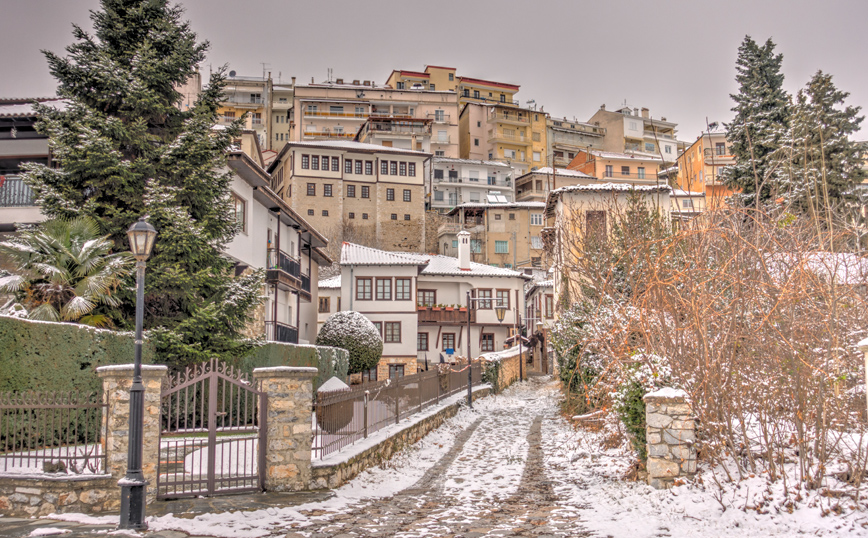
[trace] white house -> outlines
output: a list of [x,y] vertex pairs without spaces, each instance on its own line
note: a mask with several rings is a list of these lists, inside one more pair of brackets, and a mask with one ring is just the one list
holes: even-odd
[[444,214],[459,204],[473,202],[484,203],[490,200],[501,203],[514,201],[514,170],[509,164],[495,161],[434,157],[432,174],[426,190],[429,197],[428,208]]
[[[503,348],[505,340],[512,334],[517,313],[524,311],[524,284],[530,277],[516,271],[470,262],[470,246],[469,233],[459,234],[459,257],[389,252],[345,242],[341,254],[340,297],[330,298],[330,313],[339,309],[359,311],[370,319],[381,332],[384,342],[383,356],[377,369],[363,374],[365,380],[412,374],[431,367],[436,363],[466,360],[469,342],[471,357]],[[319,283],[323,291],[336,289],[334,278]],[[503,321],[498,321],[495,308],[500,302],[506,309]],[[466,306],[468,290],[476,301],[468,313]],[[470,318],[469,339],[467,325]]]
[[319,264],[331,264],[330,260],[322,249],[329,242],[269,188],[271,178],[255,158],[237,148],[228,154],[228,166],[233,173],[231,195],[236,218],[241,224],[241,230],[226,247],[225,254],[236,261],[236,276],[247,271],[262,268],[266,269],[265,301],[255,314],[254,324],[250,331],[251,336],[265,335],[266,340],[293,343],[312,343],[315,339],[317,328],[317,313],[318,291],[310,282],[318,282]]
[[544,280],[535,280],[527,285],[525,289],[525,300],[526,308],[524,322],[526,334],[531,340],[531,347],[533,347],[533,363],[536,368],[543,373],[553,373],[552,362],[550,358],[550,345],[548,336],[554,322],[555,312],[554,289],[554,281],[549,278]]

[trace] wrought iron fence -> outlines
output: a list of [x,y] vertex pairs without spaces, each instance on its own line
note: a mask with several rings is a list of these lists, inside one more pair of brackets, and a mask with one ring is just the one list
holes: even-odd
[[[443,398],[467,390],[467,366],[459,370],[448,369],[442,372],[434,370],[397,378],[354,386],[348,389],[318,393],[315,403],[316,422],[313,452],[321,458],[367,437],[373,433],[440,402]],[[478,363],[471,366],[472,386],[480,385],[482,378],[482,369]]]
[[102,393],[84,393],[72,392],[12,392],[0,393],[0,472],[23,474],[43,473],[86,474],[101,474],[106,472],[106,455],[101,438],[101,423],[107,404],[102,402]]

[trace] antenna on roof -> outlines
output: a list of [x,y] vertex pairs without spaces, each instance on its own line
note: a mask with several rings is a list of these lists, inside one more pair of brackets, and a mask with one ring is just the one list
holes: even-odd
[[266,71],[271,67],[269,63],[261,62],[260,62],[263,70],[262,77],[264,80],[266,77]]

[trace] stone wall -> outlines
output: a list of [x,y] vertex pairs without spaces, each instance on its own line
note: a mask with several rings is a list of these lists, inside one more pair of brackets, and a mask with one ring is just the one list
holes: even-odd
[[[467,399],[465,398],[430,415],[417,422],[409,425],[385,439],[356,455],[338,463],[313,462],[310,489],[336,488],[346,483],[368,468],[378,465],[388,460],[395,454],[407,446],[415,443],[422,439],[426,434],[440,426],[446,420],[454,416]],[[474,401],[490,394],[490,388],[484,387],[472,391]]]
[[692,417],[692,411],[685,392],[679,389],[665,388],[644,396],[646,407],[646,426],[648,483],[654,488],[661,489],[670,487],[677,478],[688,478],[696,473],[695,421]]
[[119,503],[119,490],[116,479],[110,476],[88,477],[65,477],[59,478],[0,478],[0,514],[15,517],[43,516],[53,513],[77,512],[82,513],[96,513],[117,510]]

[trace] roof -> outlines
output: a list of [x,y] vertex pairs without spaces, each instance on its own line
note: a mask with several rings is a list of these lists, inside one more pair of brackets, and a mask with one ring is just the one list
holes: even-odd
[[637,160],[635,159],[647,160],[662,161],[662,158],[647,154],[638,155],[636,154],[629,154],[597,150],[591,150],[587,152],[595,156],[608,159],[630,159]]
[[465,159],[444,157],[439,157],[435,156],[433,159],[434,164],[473,164],[478,165],[500,167],[510,169],[512,167],[505,163],[496,161]]
[[338,275],[325,279],[318,281],[318,289],[341,289],[341,276],[339,273]]
[[705,192],[688,191],[681,189],[672,189],[671,196],[684,197],[701,196],[705,196]]
[[268,172],[272,172],[277,163],[282,159],[283,155],[293,147],[308,147],[369,153],[390,153],[410,155],[416,155],[422,157],[430,158],[432,154],[425,152],[384,146],[346,140],[316,140],[312,141],[301,141],[287,142],[274,160],[269,166]]
[[406,70],[398,70],[399,73],[404,76],[407,76],[423,78],[429,78],[430,74],[423,72],[412,71]]
[[0,100],[0,117],[33,117],[37,115],[33,105],[33,101],[38,101],[43,104],[48,105],[52,105],[59,110],[64,110],[68,103],[64,100],[58,98],[52,99],[39,98],[28,101],[15,99],[4,100]]
[[591,179],[597,179],[592,176],[577,170],[566,169],[562,168],[555,168],[554,170],[550,167],[543,167],[531,171],[517,178],[517,180],[530,175],[537,174],[550,175],[554,174],[566,177],[575,177]]
[[554,205],[561,196],[566,193],[575,192],[604,193],[609,192],[613,193],[618,192],[630,192],[645,193],[649,194],[657,192],[665,192],[671,195],[672,188],[668,185],[634,185],[627,183],[597,183],[586,185],[578,185],[561,187],[550,192],[547,199],[546,206],[547,213],[553,210]]
[[527,275],[513,270],[472,262],[468,270],[459,269],[457,258],[440,255],[425,255],[416,253],[396,252],[390,252],[346,242],[342,245],[340,265],[383,266],[410,266],[414,265],[424,267],[419,275],[438,276],[480,276],[513,277],[531,279]]
[[426,65],[425,67],[426,73],[428,69],[438,69],[456,71],[456,68],[450,67],[440,66],[430,65]]
[[545,208],[545,202],[530,202],[517,202],[497,203],[497,204],[469,202],[463,203],[455,206],[446,214],[449,215],[455,214],[461,209],[536,209],[540,210]]
[[503,83],[481,79],[468,77],[458,77],[459,81],[463,82],[467,82],[472,84],[476,84],[489,86],[500,87],[513,90],[517,92],[521,86],[518,85]]

